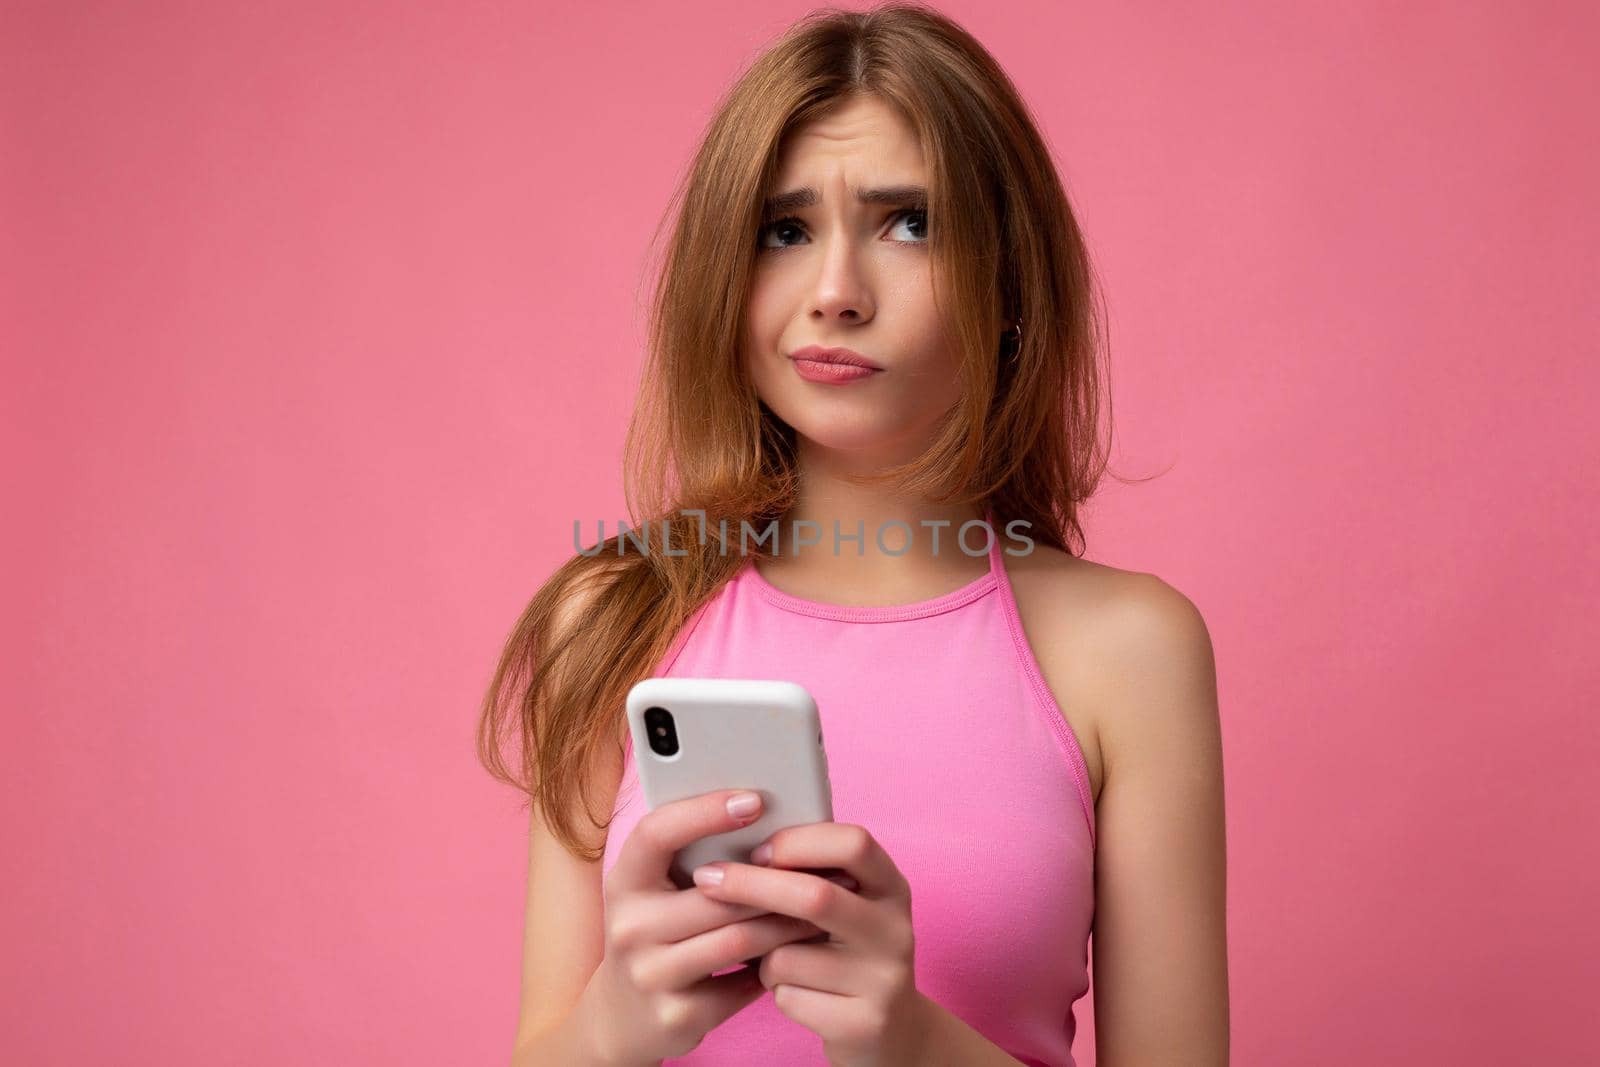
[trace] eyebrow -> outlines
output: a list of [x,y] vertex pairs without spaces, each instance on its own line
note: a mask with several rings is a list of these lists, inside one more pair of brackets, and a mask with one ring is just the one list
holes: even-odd
[[[899,185],[879,188],[854,188],[855,197],[860,203],[895,206],[918,206],[927,204],[927,189],[919,185]],[[764,200],[763,213],[767,217],[816,205],[820,199],[816,189],[808,186],[775,195]]]

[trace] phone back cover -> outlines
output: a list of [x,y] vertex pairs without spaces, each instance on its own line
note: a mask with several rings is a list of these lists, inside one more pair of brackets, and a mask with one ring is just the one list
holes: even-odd
[[[747,788],[763,795],[763,816],[753,824],[692,842],[675,857],[670,875],[681,888],[691,884],[690,871],[705,863],[728,859],[746,863],[750,849],[783,827],[832,819],[831,796],[819,712],[807,689],[793,682],[737,679],[652,678],[640,682],[629,692],[627,711],[640,783],[648,808],[720,789]],[[663,757],[650,748],[643,712],[653,706],[665,707],[673,716],[679,748],[673,756]]]

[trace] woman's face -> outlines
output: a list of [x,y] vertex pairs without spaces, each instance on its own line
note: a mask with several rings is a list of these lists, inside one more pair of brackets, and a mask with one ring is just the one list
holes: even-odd
[[[754,281],[745,322],[744,353],[759,398],[809,445],[850,454],[851,465],[877,466],[910,461],[929,445],[938,419],[959,400],[958,361],[938,322],[932,294],[923,155],[914,132],[895,109],[873,97],[858,97],[837,108],[831,115],[794,131],[781,148],[775,194],[809,191],[808,203],[783,206],[753,239],[758,243]],[[808,346],[850,349],[881,369],[851,381],[807,380],[827,371],[790,357]],[[912,189],[902,201],[862,203],[858,191]]]

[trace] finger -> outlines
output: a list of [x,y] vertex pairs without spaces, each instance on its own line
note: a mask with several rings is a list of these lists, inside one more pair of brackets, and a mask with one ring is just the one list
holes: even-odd
[[732,902],[714,900],[691,888],[641,898],[625,909],[619,909],[617,923],[613,933],[618,941],[639,945],[650,943],[672,943],[718,927],[772,913],[766,910]]
[[[766,868],[731,862],[704,865],[695,872],[698,889],[714,899],[749,905],[767,911],[809,921],[843,942],[859,943],[868,941],[880,914],[877,905],[823,877],[802,872]],[[718,885],[702,879],[706,874],[718,869],[724,874]]]
[[[808,936],[798,935],[787,942],[787,944],[817,944],[829,942],[829,936],[826,931],[819,930]],[[767,954],[762,954],[742,961],[743,965],[755,969],[760,967]],[[802,930],[817,930],[811,924],[804,924]]]
[[857,1020],[864,1012],[864,1005],[860,998],[778,982],[772,989],[775,1007],[791,1021],[814,1032],[822,1032],[847,1026],[870,1025],[868,1020]]
[[908,895],[908,886],[902,874],[875,838],[864,828],[858,825],[832,822],[817,822],[779,829],[761,844],[770,846],[770,858],[764,866],[788,869],[817,868],[835,868],[845,871],[855,879],[863,896],[874,898]]
[[658,946],[636,954],[635,981],[655,989],[682,989],[721,970],[766,953],[779,946],[803,937],[814,936],[818,931],[808,923],[781,915],[768,915],[709,930],[673,944]]
[[759,976],[764,987],[770,989],[778,985],[789,985],[844,995],[855,995],[852,978],[861,968],[834,944],[793,944],[768,954],[760,965]]
[[761,805],[753,812],[736,816],[727,810],[726,803],[737,795],[753,794],[760,799],[760,793],[754,790],[726,789],[669,802],[646,813],[628,836],[607,879],[607,884],[615,883],[619,889],[676,888],[667,872],[674,853],[700,838],[733,830],[756,821],[762,813]]

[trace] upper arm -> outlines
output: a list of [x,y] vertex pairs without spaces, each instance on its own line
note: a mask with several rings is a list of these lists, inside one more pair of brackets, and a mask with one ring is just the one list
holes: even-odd
[[[530,805],[529,866],[524,928],[520,1004],[516,1040],[519,1047],[540,1030],[557,1025],[576,1002],[604,954],[602,859],[589,862],[576,858],[551,834],[535,802]],[[595,797],[608,804],[614,801],[620,786],[623,765],[604,745],[606,757],[588,770]],[[557,611],[551,628],[557,638],[570,626],[593,594],[580,591],[570,594]],[[605,831],[595,830],[575,799],[576,823],[588,847],[599,848],[604,844]]]
[[1096,903],[1093,968],[1096,1052],[1101,1067],[1159,1064],[1227,1064],[1229,1048],[1224,805],[1220,727],[1212,646],[1203,618],[1187,597],[1152,575],[1141,575],[1109,611],[1095,638],[1099,674],[1095,686],[1106,776],[1097,808]]

